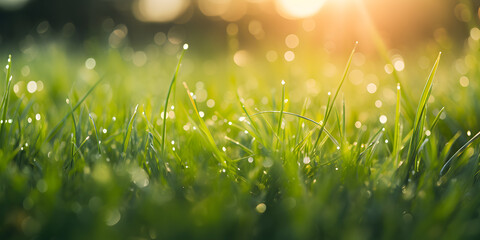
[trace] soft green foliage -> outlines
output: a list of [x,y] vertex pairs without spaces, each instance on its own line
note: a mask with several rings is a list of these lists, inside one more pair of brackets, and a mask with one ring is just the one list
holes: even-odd
[[[228,63],[217,68],[216,76],[197,72],[183,74],[182,69],[194,63],[201,67],[202,56],[187,53],[181,67],[184,50],[177,58],[163,54],[142,67],[135,67],[123,59],[119,50],[111,49],[98,55],[95,69],[86,69],[80,60],[86,58],[77,53],[66,56],[62,47],[50,46],[40,51],[43,59],[32,60],[19,54],[19,60],[9,60],[1,107],[0,150],[0,239],[325,239],[474,239],[480,237],[480,188],[478,177],[480,151],[475,141],[480,135],[466,136],[467,130],[478,130],[477,120],[480,110],[477,99],[479,56],[473,49],[465,54],[471,56],[470,87],[462,88],[455,82],[437,81],[459,77],[441,64],[450,60],[435,61],[422,93],[418,92],[420,76],[415,71],[391,75],[375,70],[382,83],[378,91],[393,95],[370,95],[347,81],[355,48],[346,62],[345,72],[335,80],[322,82],[322,92],[311,94],[288,77],[284,85],[277,79],[256,82],[257,87],[250,87],[246,74],[266,69],[261,63],[246,70]],[[32,81],[43,80],[44,90],[29,94],[24,85]],[[372,98],[391,98],[380,110],[372,107]],[[237,85],[232,86],[209,78],[228,79],[224,76],[236,78]],[[368,72],[386,63],[378,60],[361,68]],[[281,89],[281,94],[274,93],[271,100],[262,97],[272,89]],[[298,60],[301,67],[311,62],[326,63],[313,59]],[[197,101],[206,90],[209,100],[215,100],[215,106],[204,99]],[[378,122],[380,114],[393,117],[385,123]],[[182,81],[185,89],[176,89],[177,81]],[[22,73],[22,66],[29,66],[29,74]],[[342,102],[335,100],[341,92]]]

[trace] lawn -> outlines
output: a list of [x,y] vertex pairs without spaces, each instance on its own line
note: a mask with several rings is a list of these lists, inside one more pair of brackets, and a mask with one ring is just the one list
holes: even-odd
[[[26,39],[19,49],[0,49],[0,56],[5,76],[0,85],[0,239],[476,239],[480,238],[479,125],[480,30],[471,23],[469,36],[460,45],[445,47],[449,39],[421,43],[415,49],[390,51],[381,40],[374,43],[351,42],[350,47],[331,52],[299,33],[248,48],[239,48],[238,24],[226,25],[225,44],[220,46],[207,41],[169,42],[157,34],[143,47],[121,42],[122,25],[118,25],[111,34],[84,42],[80,50],[75,43],[53,37]],[[373,46],[373,52],[363,46]]]

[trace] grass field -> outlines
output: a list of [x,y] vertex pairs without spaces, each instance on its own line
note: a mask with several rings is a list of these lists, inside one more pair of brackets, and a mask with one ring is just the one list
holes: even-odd
[[232,48],[228,54],[201,55],[201,45],[151,45],[139,53],[128,47],[113,48],[91,43],[85,52],[73,50],[61,42],[43,43],[26,48],[7,59],[7,54],[1,55],[6,77],[1,83],[0,130],[0,239],[371,239],[478,239],[480,235],[480,203],[478,125],[480,107],[478,103],[480,67],[478,34],[471,34],[465,47],[441,53],[431,48],[383,57],[370,57],[362,54],[362,44],[352,44],[353,52],[334,56],[311,50],[312,44],[299,49],[293,62],[286,62],[279,51],[276,61],[272,55],[264,57],[267,50],[247,53]]

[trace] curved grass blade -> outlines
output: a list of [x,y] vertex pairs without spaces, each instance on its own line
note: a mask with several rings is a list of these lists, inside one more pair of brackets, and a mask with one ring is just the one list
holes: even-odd
[[[11,84],[12,80],[11,69],[12,64],[11,55],[9,55],[7,67],[6,65],[7,70],[5,86],[5,90],[0,107],[1,112],[2,110],[1,116],[0,118],[2,122],[6,122],[9,98],[9,91]],[[3,143],[3,133],[5,124],[1,124],[0,129],[0,136],[2,140],[1,143]]]
[[395,121],[394,140],[392,153],[394,154],[394,166],[398,166],[398,162],[401,137],[400,127],[400,123],[401,99],[401,87],[400,83],[397,83],[397,97],[396,102]]
[[338,87],[337,88],[332,100],[327,106],[326,113],[324,118],[323,123],[317,138],[313,147],[314,150],[317,146],[319,142],[319,140],[324,130],[330,115],[333,108],[333,106],[341,88],[344,82],[347,77],[351,64],[353,57],[354,54],[358,45],[358,41],[357,41],[354,46],[352,50],[346,65],[342,78]]
[[202,118],[200,117],[196,103],[192,96],[193,96],[193,93],[191,93],[186,82],[182,82],[187,92],[187,94],[191,102],[194,109],[194,112],[198,120],[199,124],[199,128],[204,135],[209,144],[211,149],[219,162],[223,167],[227,167],[226,160],[231,161],[225,155],[225,154],[218,149],[212,135],[211,134]]
[[126,132],[123,143],[123,154],[125,157],[128,146],[131,134],[132,129],[133,127],[133,123],[135,119],[137,113],[138,105],[138,103],[135,108],[134,112],[131,118],[127,127]]
[[466,143],[456,152],[452,155],[449,160],[445,163],[440,172],[440,176],[443,176],[448,170],[453,161],[470,146],[473,142],[479,138],[480,138],[480,132],[479,132],[475,135]]
[[442,108],[437,114],[433,122],[432,123],[431,127],[430,128],[431,133],[436,126],[439,120],[441,115],[443,112],[445,108],[443,106]]
[[[279,116],[277,130],[277,136],[281,137],[280,136],[280,133],[283,120],[283,114],[285,103],[285,82],[286,81],[282,80],[282,90],[281,107],[280,114]],[[278,150],[278,145],[280,141],[277,141],[276,147]],[[276,138],[272,139],[275,141]]]
[[438,67],[441,56],[441,51],[437,58],[429,76],[425,85],[420,99],[415,118],[413,131],[409,146],[407,157],[407,161],[406,168],[404,172],[405,176],[405,181],[407,180],[411,169],[415,165],[417,154],[417,150],[423,134],[423,128],[424,120],[426,112],[426,108],[427,102],[432,90],[433,82],[434,77]]
[[89,114],[89,117],[93,126],[95,134],[98,150],[98,153],[101,154],[101,151],[100,140],[98,136],[97,129],[92,116],[93,115]]
[[267,146],[267,145],[264,140],[261,136],[261,134],[257,125],[253,120],[244,105],[242,103],[241,107],[243,111],[246,115],[248,119],[251,124],[253,131],[253,133],[251,133],[254,137],[260,141],[263,146]]
[[90,136],[87,136],[84,141],[80,144],[81,145],[77,147],[77,146],[75,143],[74,145],[76,149],[76,150],[73,155],[72,157],[75,157],[79,152],[82,147],[87,141],[88,139],[89,141]]
[[167,114],[169,99],[172,92],[175,92],[176,82],[181,63],[186,51],[188,48],[188,44],[184,44],[179,60],[178,60],[174,74],[168,90],[165,102],[163,114],[163,119],[162,140],[162,154],[165,154],[166,130],[166,126]]
[[254,155],[254,152],[239,142],[227,136],[225,136],[225,139],[229,141],[238,146],[248,153],[252,155]]
[[60,122],[56,124],[52,130],[51,130],[47,136],[46,140],[47,142],[51,140],[53,137],[58,131],[62,125],[67,119],[69,115],[73,113],[84,101],[88,96],[99,84],[101,82],[104,80],[104,77],[101,77],[87,92],[73,108],[62,118]]
[[[283,114],[288,115],[294,116],[308,121],[320,127],[324,127],[323,124],[317,122],[311,119],[295,113],[287,112],[283,112]],[[337,147],[340,147],[340,145],[336,139],[331,134],[331,133],[324,128],[324,130],[327,135]],[[260,114],[271,113],[280,113],[280,111],[262,111],[251,115],[251,116],[262,115]]]

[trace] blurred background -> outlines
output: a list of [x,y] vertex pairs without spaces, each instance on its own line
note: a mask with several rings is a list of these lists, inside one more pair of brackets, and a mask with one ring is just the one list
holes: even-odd
[[[402,81],[414,103],[421,92],[423,84],[439,51],[443,54],[436,95],[452,96],[458,102],[462,95],[456,93],[479,87],[474,79],[478,70],[476,56],[480,43],[480,1],[466,0],[221,0],[91,0],[77,1],[55,0],[0,0],[0,56],[12,53],[18,65],[14,69],[17,82],[14,88],[17,97],[30,96],[51,101],[61,107],[73,81],[80,80],[88,86],[100,75],[109,75],[108,92],[116,96],[129,95],[130,99],[110,97],[127,106],[142,99],[147,94],[162,98],[168,85],[179,54],[184,43],[188,43],[190,48],[182,64],[180,79],[198,85],[199,104],[216,99],[221,110],[237,105],[236,92],[246,98],[248,106],[271,109],[282,79],[289,83],[288,92],[292,108],[300,108],[307,96],[314,105],[323,106],[325,99],[316,96],[324,96],[337,86],[349,53],[357,40],[360,44],[352,62],[352,69],[348,76],[349,83],[343,88],[349,108],[356,112],[352,120],[366,121],[371,114],[394,111],[396,81]],[[30,82],[40,83],[47,90],[40,93],[27,90]],[[437,111],[446,103],[439,102],[432,108]],[[461,109],[451,108],[452,115],[462,116],[454,112]],[[468,125],[476,125],[476,120],[472,117]],[[457,124],[464,125],[464,121],[459,118]]]
[[167,40],[173,43],[189,41],[199,41],[214,42],[218,47],[227,44],[226,26],[231,23],[228,33],[239,36],[240,44],[253,45],[285,37],[289,34],[305,37],[331,48],[350,48],[354,41],[360,41],[365,48],[371,47],[372,41],[370,32],[374,29],[390,48],[400,48],[419,44],[423,45],[430,40],[440,40],[447,35],[457,41],[465,38],[470,33],[466,23],[478,18],[478,14],[470,9],[478,9],[480,2],[476,1],[439,0],[405,0],[401,1],[385,0],[86,0],[82,1],[50,0],[0,0],[0,43],[4,46],[17,47],[23,40],[40,35],[46,35],[78,41],[94,38],[109,37],[109,43],[113,46],[119,45],[124,37],[131,44],[147,44],[154,38],[156,43]]

